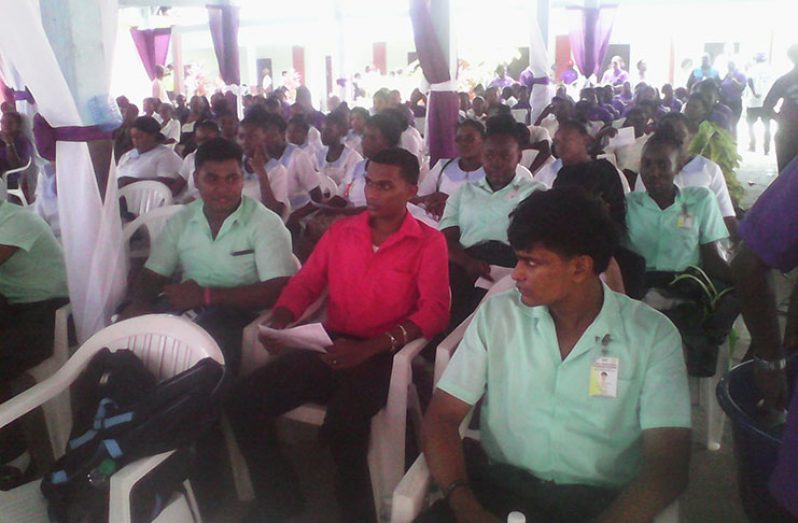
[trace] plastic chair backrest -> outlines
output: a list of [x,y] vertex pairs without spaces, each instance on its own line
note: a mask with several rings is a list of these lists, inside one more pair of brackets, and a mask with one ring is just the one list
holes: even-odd
[[31,167],[34,158],[31,156],[26,164],[21,167],[5,171],[2,176],[3,187],[0,191],[0,195],[3,199],[7,199],[8,196],[14,196],[18,198],[23,206],[28,206],[28,202],[23,190],[22,189],[22,175],[17,178],[17,188],[13,189],[8,189],[8,180],[11,175],[23,173]]
[[319,176],[320,180],[320,188],[322,192],[323,198],[325,201],[331,198],[337,194],[338,187],[335,181],[330,177],[321,173]]
[[532,149],[526,149],[522,151],[521,165],[528,169],[529,169],[535,159],[538,155],[539,151]]
[[163,207],[159,207],[139,216],[131,222],[125,225],[123,232],[125,242],[128,242],[133,235],[141,226],[145,226],[151,242],[155,240],[162,231],[169,218],[184,208],[182,205],[170,205]]
[[153,209],[170,205],[172,201],[171,189],[161,182],[150,180],[138,181],[121,188],[118,195],[120,199],[124,198],[127,204],[128,211],[137,216],[141,216]]

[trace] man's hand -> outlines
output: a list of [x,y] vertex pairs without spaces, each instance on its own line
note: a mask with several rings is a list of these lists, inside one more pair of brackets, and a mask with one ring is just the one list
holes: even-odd
[[204,305],[204,290],[194,280],[188,280],[182,283],[167,285],[163,287],[163,292],[168,301],[173,309],[180,312]]
[[445,208],[446,202],[448,198],[447,194],[441,192],[437,192],[428,196],[425,204],[426,212],[437,220],[440,220]]
[[339,338],[332,343],[334,344],[326,349],[329,351],[320,358],[331,367],[336,370],[346,369],[356,367],[381,351],[376,339],[363,341],[359,341],[343,338]]
[[754,363],[754,377],[756,383],[763,395],[762,409],[765,413],[767,419],[763,420],[767,423],[771,418],[774,423],[776,423],[776,418],[780,416],[783,411],[787,406],[787,388],[784,370],[766,370],[760,368]]
[[268,175],[265,166],[268,160],[264,147],[258,147],[255,151],[254,155],[248,160],[250,168],[257,174],[261,180],[264,176],[268,180]]
[[[273,309],[271,318],[268,320],[267,325],[271,328],[279,330],[285,329],[288,325],[294,321],[294,316],[292,312],[284,308],[281,307]],[[285,348],[282,344],[273,338],[263,334],[259,334],[259,340],[264,347],[270,354],[275,355],[282,353]]]
[[478,278],[482,277],[490,281],[493,281],[490,275],[491,270],[490,265],[486,262],[469,256],[466,261],[464,268],[472,281],[476,281]]

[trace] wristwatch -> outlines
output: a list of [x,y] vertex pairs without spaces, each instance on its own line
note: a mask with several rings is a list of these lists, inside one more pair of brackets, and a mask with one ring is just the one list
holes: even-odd
[[770,371],[778,371],[786,369],[786,359],[782,357],[774,360],[769,360],[763,359],[757,356],[754,356],[754,363],[757,368],[761,370]]

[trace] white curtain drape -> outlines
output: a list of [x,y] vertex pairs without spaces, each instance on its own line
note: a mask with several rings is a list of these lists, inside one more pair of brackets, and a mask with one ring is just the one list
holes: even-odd
[[[100,197],[88,147],[85,143],[57,142],[57,176],[59,212],[71,302],[79,338],[82,342],[107,324],[113,309],[123,297],[125,289],[126,263],[118,205],[115,176],[111,173],[104,203]],[[19,74],[34,96],[40,113],[53,127],[89,125],[93,122],[82,122],[73,94],[62,73],[42,24],[38,0],[0,0],[0,52]],[[111,16],[114,23],[104,24],[102,28],[86,28],[87,31],[100,31],[107,49],[112,49],[115,36],[117,0],[91,0],[101,3],[104,17]],[[111,52],[97,62],[96,75],[106,75],[105,86],[109,84]],[[74,53],[85,53],[90,51],[75,49]],[[93,59],[89,55],[75,59]]]
[[[530,30],[530,50],[529,57],[531,70],[536,78],[544,77],[548,76],[550,63],[549,56],[538,21],[533,19]],[[535,122],[543,109],[549,105],[554,95],[555,87],[551,83],[547,85],[534,85],[530,93],[530,104],[532,108],[530,116],[531,122]]]

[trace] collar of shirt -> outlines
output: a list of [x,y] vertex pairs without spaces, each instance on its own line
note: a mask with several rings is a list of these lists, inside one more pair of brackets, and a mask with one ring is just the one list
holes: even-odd
[[674,182],[676,192],[673,204],[664,209],[661,209],[651,196],[646,191],[646,197],[642,199],[642,206],[651,210],[663,213],[675,208],[680,209],[686,204],[680,186]]
[[[555,342],[553,354],[563,363],[571,361],[599,345],[611,355],[613,343],[623,342],[625,338],[624,332],[620,327],[623,323],[620,313],[618,297],[602,282],[603,298],[602,306],[598,314],[584,332],[564,361],[560,355],[559,347]],[[535,320],[535,328],[541,339],[547,339],[556,340],[555,328],[554,321],[547,306],[529,307],[520,302],[520,294],[516,293],[516,298],[525,313]]]
[[[250,205],[247,201],[248,197],[242,195],[240,203],[236,210],[225,219],[214,241],[217,240],[227,233],[235,225],[246,221],[246,216],[250,210]],[[211,235],[210,225],[204,213],[204,202],[200,199],[195,204],[194,213],[188,223],[195,223],[205,228],[210,238]]]
[[[398,243],[407,237],[414,238],[420,238],[422,234],[420,225],[410,212],[406,212],[402,223],[399,229],[388,237],[379,247],[379,253],[392,245]],[[345,222],[344,228],[355,231],[371,249],[372,244],[371,235],[371,229],[369,223],[370,216],[368,212],[362,212],[356,219]]]
[[516,173],[514,177],[509,184],[502,188],[497,191],[493,190],[488,181],[487,176],[477,181],[473,182],[475,186],[480,188],[491,194],[500,194],[514,190],[518,190],[523,181],[521,174]]

